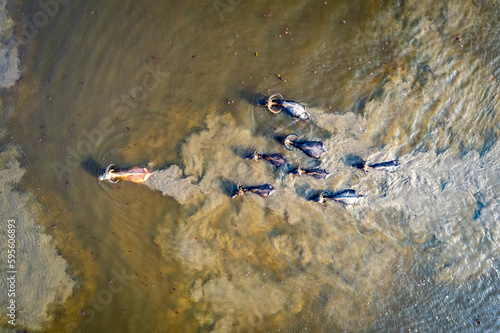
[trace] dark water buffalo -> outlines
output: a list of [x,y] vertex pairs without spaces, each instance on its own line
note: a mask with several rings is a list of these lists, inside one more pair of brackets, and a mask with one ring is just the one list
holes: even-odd
[[296,170],[292,171],[292,174],[296,174],[300,176],[305,175],[311,176],[312,177],[316,179],[326,179],[331,175],[324,169],[317,168],[311,169],[303,169],[301,165],[299,165],[299,166]]
[[257,162],[262,159],[268,162],[274,166],[277,167],[287,163],[287,161],[285,157],[281,154],[259,154],[259,150],[255,151],[253,155],[246,157],[246,159],[252,159],[256,161]]
[[388,172],[393,172],[398,169],[400,165],[396,160],[392,160],[392,161],[383,162],[379,163],[369,164],[363,162],[361,163],[356,163],[352,166],[357,168],[362,169],[366,172],[368,172],[368,169],[371,168],[375,170],[387,171]]
[[232,198],[234,198],[238,196],[245,195],[248,193],[253,193],[265,198],[266,198],[272,195],[276,192],[275,188],[268,184],[261,185],[255,186],[249,186],[245,187],[241,186],[238,184],[235,192],[232,196]]
[[279,94],[273,94],[268,98],[267,102],[267,106],[270,112],[277,114],[283,110],[287,113],[293,118],[299,119],[304,121],[309,119],[311,117],[307,111],[305,106],[297,102],[284,100],[283,96]]
[[322,142],[318,141],[292,141],[290,136],[298,136],[292,133],[285,137],[283,142],[287,150],[292,150],[291,146],[299,149],[309,156],[315,158],[319,158],[327,151],[324,147]]
[[326,191],[322,191],[316,199],[316,201],[326,206],[327,204],[327,199],[331,199],[342,203],[346,205],[356,205],[361,200],[362,196],[357,194],[355,190],[351,189],[347,189],[340,192],[331,194]]

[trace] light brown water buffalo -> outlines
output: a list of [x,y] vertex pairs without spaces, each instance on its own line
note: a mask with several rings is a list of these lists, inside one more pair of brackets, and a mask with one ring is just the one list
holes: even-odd
[[136,183],[143,183],[148,180],[148,178],[152,175],[152,171],[150,169],[141,167],[135,167],[125,170],[119,171],[115,171],[111,168],[115,165],[110,164],[103,175],[99,176],[100,182],[105,180],[112,183],[116,183],[120,180],[133,182]]

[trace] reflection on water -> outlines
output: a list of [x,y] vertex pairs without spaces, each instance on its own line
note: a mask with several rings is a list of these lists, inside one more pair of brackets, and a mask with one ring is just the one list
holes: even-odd
[[[498,106],[499,32],[496,22],[500,9],[496,2],[375,1],[361,4],[318,2],[234,2],[221,13],[208,3],[164,3],[123,1],[116,5],[92,1],[69,4],[32,42],[25,76],[20,89],[21,102],[10,130],[25,152],[23,163],[28,171],[22,185],[35,194],[43,205],[42,226],[58,225],[53,234],[58,248],[78,280],[72,296],[54,311],[56,318],[45,326],[55,331],[180,332],[316,331],[473,331],[477,329],[498,330],[498,263],[500,159]],[[321,167],[333,175],[326,180],[287,175],[286,170],[243,158],[255,150],[284,154],[292,166]],[[145,186],[131,183],[99,184],[96,177],[109,163],[123,167],[148,165],[156,170]],[[308,105],[309,122],[295,122],[284,114],[274,115],[254,101],[277,92]],[[297,150],[287,151],[275,137],[290,134],[323,142],[328,152],[319,160],[312,160]],[[351,207],[332,202],[327,208],[308,200],[322,190],[337,191],[352,188],[364,196],[361,205]],[[271,184],[278,192],[267,199],[254,195],[229,198],[239,181],[246,185]],[[402,164],[395,173],[351,168],[353,162],[375,163],[396,159]],[[37,170],[49,170],[43,178]]]

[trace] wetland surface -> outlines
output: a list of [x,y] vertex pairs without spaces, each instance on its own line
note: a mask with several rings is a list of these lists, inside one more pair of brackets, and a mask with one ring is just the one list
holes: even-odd
[[[12,0],[7,7],[16,35],[21,77],[14,86],[2,89],[2,215],[19,220],[23,233],[19,233],[18,328],[46,332],[493,332],[500,330],[499,256],[500,252],[500,119],[499,110],[500,38],[498,1],[214,1],[72,1],[48,8],[45,23],[40,5]],[[327,180],[289,176],[284,169],[242,158],[256,150],[284,154],[291,165],[323,168],[332,174]],[[284,114],[273,114],[255,102],[275,92],[307,105],[311,120],[297,123]],[[97,178],[110,163],[119,168],[147,165],[156,171],[146,184],[98,182]],[[317,161],[296,150],[289,151],[274,137],[296,132],[300,139],[321,140],[328,152]],[[338,191],[351,188],[364,196],[360,205],[348,206],[332,202],[326,208],[308,199],[323,190]],[[237,182],[249,185],[270,183],[277,193],[266,199],[253,195],[230,199]],[[372,170],[368,173],[350,166],[361,160],[374,163],[396,159],[402,166],[393,173]],[[11,330],[3,313],[1,326]],[[41,25],[31,28],[23,18]]]

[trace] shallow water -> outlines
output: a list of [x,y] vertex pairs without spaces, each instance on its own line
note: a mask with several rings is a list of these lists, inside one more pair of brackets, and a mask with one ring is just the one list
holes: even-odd
[[[279,1],[155,2],[151,1],[110,3],[73,1],[59,7],[57,13],[24,44],[24,72],[17,89],[18,103],[8,131],[22,150],[21,165],[27,170],[20,187],[34,194],[41,206],[38,221],[54,238],[54,244],[76,282],[71,298],[50,308],[43,331],[82,332],[201,332],[462,331],[498,331],[500,327],[498,282],[500,165],[498,90],[500,31],[497,24],[500,8],[497,2],[373,1],[361,4],[344,1]],[[282,169],[242,158],[257,149],[285,154],[290,164],[326,168],[332,175],[327,181],[291,177]],[[276,92],[308,105],[311,122],[295,122],[284,114],[273,115],[255,101]],[[142,164],[156,170],[149,184],[99,183],[97,177],[109,163],[121,168]],[[297,132],[300,139],[321,140],[329,152],[319,160],[312,160],[297,150],[287,151],[275,137]],[[352,188],[364,196],[361,204],[351,208],[334,202],[325,208],[309,200],[322,190],[337,191]],[[254,195],[230,199],[237,182],[247,185],[271,183],[278,191],[266,200]],[[373,163],[397,159],[402,166],[394,173],[371,170],[368,174],[349,165],[362,159]],[[12,16],[32,18],[40,9],[23,3]]]

